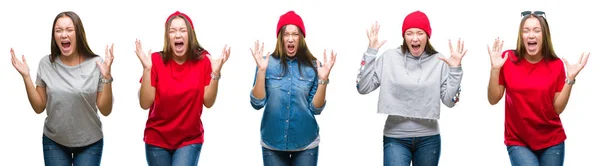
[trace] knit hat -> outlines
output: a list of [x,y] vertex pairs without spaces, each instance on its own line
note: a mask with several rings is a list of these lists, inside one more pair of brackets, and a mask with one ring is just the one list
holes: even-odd
[[417,10],[407,15],[405,19],[404,20],[402,28],[402,33],[403,37],[406,31],[411,28],[417,28],[421,29],[427,33],[429,39],[431,36],[432,31],[429,20],[425,13],[422,12]]
[[306,38],[306,34],[304,24],[302,18],[293,11],[288,11],[288,12],[280,16],[277,26],[276,36],[280,35],[279,34],[280,29],[284,26],[289,24],[296,25],[301,31],[304,35]]
[[194,29],[194,26],[192,20],[185,14],[178,11],[175,12],[168,17],[165,23],[165,26],[167,26],[167,23],[168,25],[170,19],[177,16],[183,16],[190,24],[192,29]]

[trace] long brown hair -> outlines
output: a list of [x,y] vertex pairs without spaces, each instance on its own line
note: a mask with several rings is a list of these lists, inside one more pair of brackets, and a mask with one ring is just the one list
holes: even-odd
[[539,16],[531,14],[522,18],[519,28],[518,35],[517,46],[514,52],[518,59],[512,63],[517,63],[523,59],[527,55],[526,44],[522,38],[523,32],[523,28],[527,19],[532,18],[536,18],[540,22],[540,26],[542,31],[542,47],[540,51],[544,60],[546,61],[558,59],[558,56],[555,54],[552,43],[550,31],[548,24],[546,20],[543,16]]
[[171,23],[175,18],[179,18],[183,19],[185,23],[187,28],[188,42],[188,47],[186,53],[187,58],[191,60],[200,60],[204,57],[203,54],[206,50],[200,45],[197,39],[195,31],[192,27],[189,21],[181,14],[170,18],[165,25],[164,42],[163,49],[160,54],[165,64],[169,61],[168,60],[172,58],[174,53],[171,47],[170,43],[171,43],[169,34]]
[[[298,67],[300,69],[301,65],[306,65],[312,67],[316,73],[316,65],[318,64],[313,64],[316,59],[313,55],[308,48],[305,40],[302,31],[299,31],[300,35],[298,45],[297,51],[295,56],[299,64]],[[280,29],[277,39],[276,46],[272,56],[280,60],[280,64],[283,65],[282,70],[281,76],[285,75],[288,71],[287,63],[287,56],[285,46],[285,42],[283,38],[285,30],[288,26],[296,26],[294,25],[286,25]],[[299,70],[301,75],[303,70]]]
[[55,29],[56,23],[58,19],[64,17],[68,17],[72,20],[75,30],[76,42],[70,44],[75,44],[76,52],[79,56],[83,56],[88,58],[92,58],[98,56],[92,52],[87,42],[85,31],[81,20],[79,16],[75,13],[71,11],[66,11],[58,14],[55,18],[52,25],[51,42],[51,47],[50,62],[54,62],[57,57],[61,55],[60,49],[55,39]]

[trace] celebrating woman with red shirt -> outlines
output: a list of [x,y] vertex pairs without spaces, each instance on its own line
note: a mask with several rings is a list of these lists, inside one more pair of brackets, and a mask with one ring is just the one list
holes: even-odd
[[[506,90],[505,109],[505,142],[510,159],[512,165],[562,165],[564,161],[564,154],[566,135],[559,116],[565,109],[577,75],[586,64],[589,54],[582,54],[577,63],[571,64],[564,59],[561,61],[554,52],[551,40],[549,27],[545,17],[545,13],[541,11],[526,11],[521,13],[522,16],[516,50],[508,50],[501,53],[503,42],[496,39],[492,49],[488,48],[492,67],[488,89],[488,99],[491,105],[497,104]],[[566,66],[566,75],[563,62]]]
[[222,56],[213,58],[199,43],[196,37],[193,24],[190,18],[184,13],[176,12],[169,16],[165,24],[164,46],[161,52],[149,52],[147,56],[142,50],[141,42],[136,40],[136,53],[144,68],[139,95],[140,106],[144,109],[150,109],[144,133],[144,140],[146,144],[146,158],[149,166],[188,165],[197,165],[202,144],[204,140],[204,130],[200,117],[204,106],[210,108],[214,103],[216,99],[221,68],[223,64],[229,57],[230,49],[225,47],[222,52]]

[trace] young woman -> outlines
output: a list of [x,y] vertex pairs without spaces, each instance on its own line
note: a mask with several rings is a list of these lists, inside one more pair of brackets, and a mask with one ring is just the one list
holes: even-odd
[[113,59],[113,47],[106,47],[105,60],[93,53],[89,48],[81,19],[76,13],[69,11],[60,13],[55,17],[52,28],[51,49],[50,55],[44,56],[39,63],[35,85],[30,77],[30,72],[24,56],[22,56],[22,62],[18,60],[11,48],[12,64],[23,77],[29,101],[34,111],[39,114],[46,110],[47,116],[44,125],[42,140],[45,165],[100,165],[103,147],[103,139],[102,124],[98,115],[98,109],[102,115],[107,116],[111,113],[113,104],[111,67]]
[[140,107],[145,110],[150,109],[144,133],[144,140],[146,144],[146,156],[149,166],[192,165],[197,165],[202,145],[204,141],[204,130],[201,120],[201,115],[204,107],[211,108],[216,100],[221,68],[229,56],[230,50],[227,46],[222,50],[222,55],[214,59],[198,42],[191,19],[185,13],[175,12],[168,17],[165,26],[164,43],[163,50],[159,52],[149,52],[147,56],[142,50],[141,41],[136,40],[136,53],[144,68],[139,95]]
[[323,110],[326,102],[325,97],[329,74],[335,62],[336,54],[332,51],[329,57],[324,51],[324,64],[319,63],[309,50],[305,40],[306,33],[302,18],[292,10],[280,16],[277,28],[277,42],[273,54],[268,53],[264,57],[263,52],[264,45],[256,41],[255,46],[251,51],[257,65],[255,76],[254,86],[250,94],[251,104],[254,109],[258,110],[264,107],[264,112],[261,124],[261,141],[264,166],[270,166],[312,166],[317,165],[319,137],[319,127],[314,116],[320,114]]
[[357,79],[357,89],[359,94],[367,94],[380,87],[378,105],[378,113],[388,114],[384,130],[384,165],[388,166],[397,165],[405,166],[414,165],[428,166],[437,165],[440,157],[441,143],[440,133],[437,120],[440,114],[440,101],[448,107],[453,107],[458,101],[458,96],[463,73],[461,65],[461,61],[466,52],[463,41],[458,41],[458,47],[455,51],[449,42],[451,55],[448,59],[435,50],[429,40],[431,36],[431,29],[428,17],[420,11],[416,11],[407,15],[403,22],[402,31],[404,39],[403,44],[398,48],[387,50],[377,58],[378,49],[386,42],[378,40],[379,25],[375,23],[367,33],[369,40],[369,47],[364,54]]
[[[554,165],[563,165],[566,135],[559,116],[564,111],[570,96],[572,86],[575,84],[575,78],[586,64],[589,54],[582,54],[577,63],[571,65],[564,58],[562,62],[554,52],[549,27],[545,17],[545,13],[540,11],[526,11],[521,13],[522,17],[517,40],[517,46],[515,50],[507,50],[501,53],[503,41],[496,39],[492,48],[487,47],[492,65],[488,88],[488,100],[491,105],[498,104],[506,91],[505,108],[505,142],[512,165],[539,165],[543,166]],[[563,62],[566,64],[566,75]]]

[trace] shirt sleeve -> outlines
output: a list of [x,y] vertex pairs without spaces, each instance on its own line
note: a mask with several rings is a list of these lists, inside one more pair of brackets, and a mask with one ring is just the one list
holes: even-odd
[[[259,110],[263,108],[265,106],[268,95],[268,90],[265,89],[265,93],[266,93],[265,97],[261,99],[258,98],[253,95],[252,90],[250,92],[250,101],[251,105],[255,110]],[[255,85],[257,76],[258,68],[259,67],[256,67],[254,79],[253,83],[253,87]],[[265,79],[265,83],[266,85],[266,81]]]
[[368,48],[366,52],[363,54],[363,58],[357,75],[356,86],[357,90],[359,94],[367,94],[377,89],[380,85],[380,76],[382,73],[383,65],[383,61],[384,55],[381,55],[378,59],[376,55],[379,50]]
[[42,59],[39,63],[36,75],[36,82],[35,80],[36,85],[40,87],[44,87],[45,89],[46,85],[43,79],[42,78],[42,71],[45,70],[44,67],[44,62],[42,62],[46,59],[44,58],[42,58]]
[[320,107],[316,107],[312,102],[318,88],[318,74],[314,74],[316,75],[308,97],[309,104],[309,108],[314,115],[320,115],[326,106],[327,101],[325,98],[323,105]]

